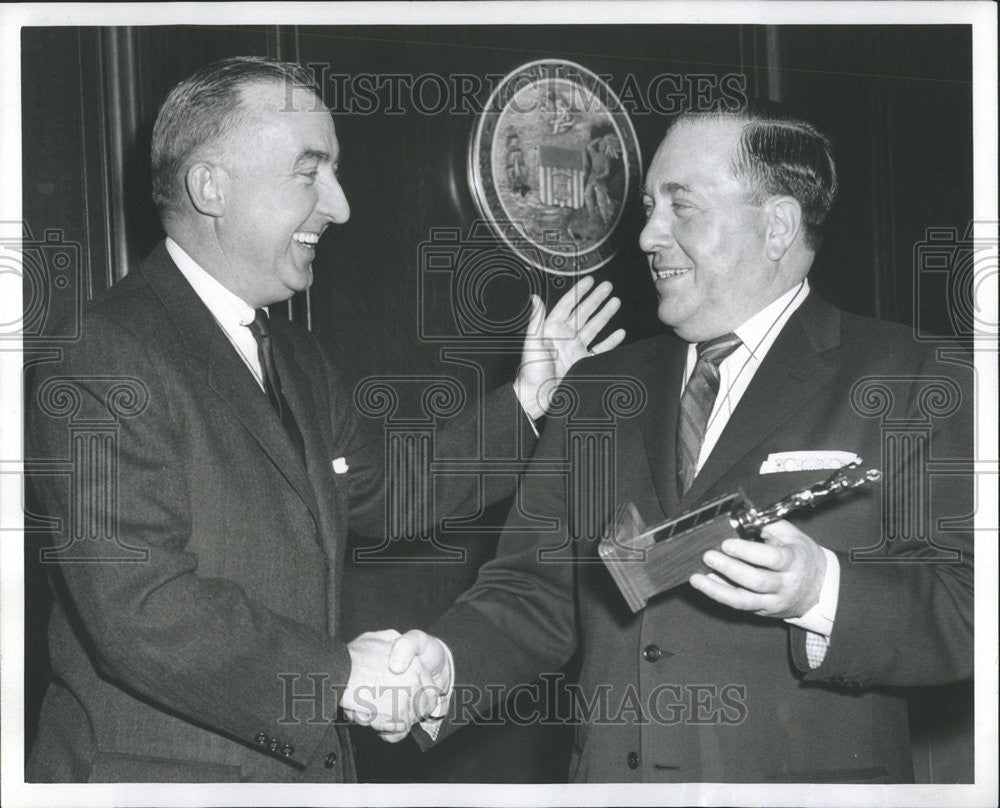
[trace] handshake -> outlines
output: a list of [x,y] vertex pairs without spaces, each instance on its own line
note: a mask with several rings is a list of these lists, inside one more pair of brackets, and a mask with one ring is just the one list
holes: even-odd
[[351,671],[340,705],[349,720],[359,725],[370,726],[387,742],[394,743],[404,739],[414,724],[427,719],[442,718],[452,683],[451,661],[446,646],[438,639],[418,630],[412,630],[402,635],[393,629],[361,634],[347,645],[351,660]]

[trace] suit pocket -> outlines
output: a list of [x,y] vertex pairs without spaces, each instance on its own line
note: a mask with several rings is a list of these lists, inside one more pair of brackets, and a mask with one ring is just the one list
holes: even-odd
[[148,782],[206,783],[219,782],[240,782],[241,771],[238,766],[183,760],[144,757],[113,753],[98,753],[91,768],[88,778],[89,783]]

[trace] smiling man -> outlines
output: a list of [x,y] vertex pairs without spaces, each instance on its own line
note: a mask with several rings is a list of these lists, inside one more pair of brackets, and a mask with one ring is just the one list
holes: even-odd
[[[185,141],[171,142],[171,138],[185,123],[181,116],[194,114],[199,110],[179,105],[164,107],[153,146],[154,175],[159,179],[153,194],[164,212],[164,224],[173,242],[189,245],[191,257],[226,288],[254,308],[282,301],[311,286],[316,244],[328,225],[346,223],[351,211],[336,174],[339,149],[333,122],[308,86],[289,87],[278,81],[249,85],[240,92],[239,121],[192,149]],[[172,181],[177,170],[185,172],[182,182]],[[198,215],[188,215],[188,203]]]
[[[804,182],[799,190],[802,201],[786,193],[765,198],[749,184],[752,156],[740,154],[744,122],[738,119],[720,118],[711,123],[682,123],[673,127],[653,158],[642,199],[648,221],[640,236],[639,246],[647,254],[659,299],[658,318],[686,342],[695,343],[717,337],[742,324],[804,280],[812,262],[816,237],[808,231],[826,216],[837,190],[832,157],[822,152],[823,140],[806,129],[799,133],[806,146],[815,149],[810,167],[816,174],[812,188]],[[745,169],[736,163],[743,158],[748,164]]]
[[[642,194],[648,220],[640,236],[659,302],[659,318],[673,332],[579,364],[563,384],[577,411],[548,423],[522,488],[522,501],[508,519],[495,559],[481,568],[477,582],[429,631],[403,634],[390,656],[391,670],[403,670],[414,656],[455,684],[446,720],[414,731],[425,746],[447,736],[511,687],[558,670],[575,653],[579,666],[576,735],[568,776],[576,782],[904,782],[913,780],[905,686],[956,682],[972,674],[972,541],[964,523],[973,511],[970,480],[957,474],[928,479],[927,457],[971,459],[971,386],[967,360],[939,361],[932,346],[917,343],[908,328],[842,313],[810,291],[807,279],[837,187],[831,144],[815,127],[778,109],[750,110],[682,115],[672,125],[652,161]],[[853,496],[766,526],[760,543],[731,537],[703,555],[705,570],[633,614],[599,558],[597,537],[574,532],[585,521],[570,507],[570,494],[584,483],[551,474],[587,424],[602,424],[610,396],[594,380],[626,374],[643,384],[647,406],[636,416],[617,419],[611,479],[585,496],[586,508],[602,507],[609,526],[623,504],[633,503],[647,525],[656,525],[741,488],[761,507],[825,478],[848,458],[860,457],[885,473],[881,492]],[[920,425],[929,443],[886,439],[900,425]],[[400,727],[385,726],[386,741],[401,738]]]
[[[366,435],[329,352],[310,333],[267,310],[311,286],[316,245],[326,228],[346,222],[351,212],[336,172],[340,155],[334,124],[305,71],[296,65],[255,58],[234,58],[207,66],[171,91],[156,120],[152,148],[154,195],[168,237],[140,266],[84,311],[81,339],[39,370],[27,408],[30,451],[36,458],[64,458],[74,423],[118,424],[108,463],[81,468],[68,486],[41,474],[34,482],[46,515],[61,527],[52,579],[57,598],[48,630],[53,673],[27,769],[30,781],[351,781],[354,773],[348,733],[334,721],[338,708],[374,707],[424,715],[433,703],[406,694],[432,682],[419,662],[398,676],[385,672],[393,632],[368,633],[346,643],[339,635],[341,567],[348,527],[376,537],[384,530],[386,485],[382,435]],[[576,300],[592,284],[584,282],[546,317],[537,298],[520,377],[482,401],[482,431],[501,456],[516,457],[518,395],[530,417],[543,414],[548,383],[581,356],[617,307],[605,284]],[[482,493],[472,475],[436,481],[439,515],[474,512]],[[437,446],[442,456],[482,438],[479,421],[458,421],[441,430]],[[598,353],[621,341],[620,332],[589,349]],[[77,536],[97,525],[102,540]]]

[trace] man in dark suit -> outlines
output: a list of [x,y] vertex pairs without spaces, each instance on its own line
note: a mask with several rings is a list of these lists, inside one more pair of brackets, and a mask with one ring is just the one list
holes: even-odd
[[[658,317],[674,332],[579,364],[565,381],[564,417],[549,420],[493,561],[482,567],[477,582],[427,634],[410,631],[397,642],[389,661],[396,671],[418,655],[432,672],[456,682],[444,722],[414,730],[421,744],[444,737],[509,687],[558,670],[575,652],[578,663],[576,734],[569,776],[574,781],[904,782],[912,779],[905,688],[967,679],[973,673],[971,483],[967,473],[929,475],[929,459],[966,463],[972,458],[970,365],[917,343],[908,329],[843,313],[810,292],[807,277],[837,185],[830,143],[816,128],[777,110],[683,115],[671,127],[648,169],[644,195],[647,222],[640,236],[659,299]],[[588,509],[600,508],[607,525],[623,503],[631,501],[649,526],[741,488],[761,507],[817,482],[856,457],[885,473],[880,491],[858,493],[769,525],[759,543],[731,537],[703,555],[704,570],[633,615],[597,555],[598,531],[585,531]],[[614,423],[613,475],[574,498],[591,477],[558,479],[586,425]],[[616,405],[611,386],[626,383],[645,406]],[[559,720],[537,713],[526,719]]]
[[[54,679],[45,698],[26,777],[33,781],[352,781],[354,774],[348,734],[335,720],[338,708],[417,717],[429,711],[434,683],[419,662],[400,675],[385,673],[393,632],[369,632],[348,643],[338,636],[339,584],[347,525],[373,536],[384,530],[385,472],[381,435],[366,435],[328,351],[309,333],[266,309],[309,287],[316,244],[327,226],[347,221],[350,209],[336,174],[340,151],[331,117],[302,67],[263,59],[235,58],[210,65],[175,87],[160,110],[153,136],[154,194],[168,238],[133,272],[85,310],[79,340],[56,362],[40,365],[27,407],[29,452],[37,459],[73,458],[80,464],[70,480],[40,475],[34,480],[46,515],[58,526],[58,540],[47,556],[57,597],[48,632]],[[533,301],[535,329],[519,379],[480,402],[487,449],[512,458],[525,428],[515,392],[527,402],[528,415],[540,415],[537,385],[580,357],[613,311],[605,286],[579,303],[564,297],[546,321],[540,300]],[[475,511],[480,493],[476,479],[455,477],[436,483],[438,515]],[[439,436],[439,452],[456,456],[481,437],[476,418],[451,423]],[[82,437],[79,429],[100,426],[105,438]],[[495,501],[509,492],[498,484],[485,495]],[[615,335],[591,349],[598,353],[621,339]]]

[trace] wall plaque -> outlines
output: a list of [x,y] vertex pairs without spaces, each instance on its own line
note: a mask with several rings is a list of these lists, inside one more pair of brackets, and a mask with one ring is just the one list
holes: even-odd
[[469,181],[480,213],[521,260],[545,271],[562,275],[586,274],[612,259],[617,246],[613,237],[625,205],[640,183],[641,157],[633,125],[618,99],[604,81],[584,67],[569,61],[549,59],[527,63],[504,77],[491,96],[473,131],[469,152]]

